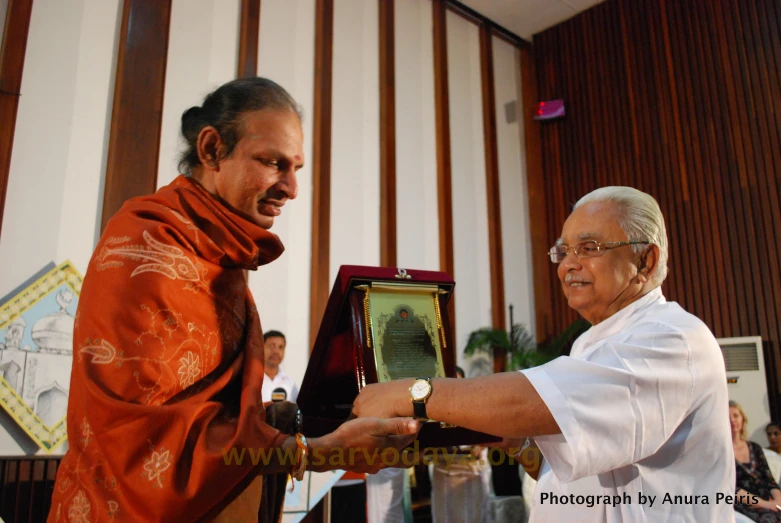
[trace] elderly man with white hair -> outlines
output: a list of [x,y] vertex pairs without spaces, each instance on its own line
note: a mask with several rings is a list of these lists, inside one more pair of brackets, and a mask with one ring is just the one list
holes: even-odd
[[629,187],[605,187],[587,194],[575,206],[549,254],[569,305],[593,325],[575,342],[570,355],[525,371],[462,380],[424,377],[366,386],[356,400],[353,413],[358,416],[412,416],[428,418],[502,436],[505,448],[518,447],[519,437],[533,444],[519,455],[524,458],[538,448],[543,456],[530,521],[627,522],[733,522],[735,472],[728,419],[728,395],[723,357],[714,336],[703,322],[663,296],[661,286],[667,274],[668,244],[664,218],[654,197]]

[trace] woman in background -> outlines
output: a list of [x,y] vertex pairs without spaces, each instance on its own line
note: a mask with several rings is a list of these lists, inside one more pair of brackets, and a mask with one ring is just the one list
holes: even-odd
[[736,494],[743,503],[735,503],[734,507],[736,511],[755,521],[762,523],[770,523],[781,522],[781,490],[770,472],[765,456],[760,445],[746,440],[746,426],[747,418],[741,406],[737,402],[729,401],[729,414],[736,465]]

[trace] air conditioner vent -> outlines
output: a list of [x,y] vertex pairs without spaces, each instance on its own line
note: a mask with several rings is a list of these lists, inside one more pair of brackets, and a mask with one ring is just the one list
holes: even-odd
[[758,359],[757,348],[755,344],[752,343],[748,344],[741,344],[722,347],[725,364],[727,372],[742,371],[754,371],[759,370],[759,363]]

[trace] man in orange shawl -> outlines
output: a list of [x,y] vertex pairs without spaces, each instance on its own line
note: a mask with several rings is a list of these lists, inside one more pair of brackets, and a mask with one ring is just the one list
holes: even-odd
[[[181,176],[153,195],[132,199],[110,220],[89,264],[75,321],[74,356],[67,421],[70,447],[58,471],[49,521],[158,521],[177,522],[209,520],[257,521],[262,475],[290,471],[293,465],[273,450],[296,450],[297,440],[267,425],[260,395],[264,373],[263,338],[260,321],[243,272],[277,259],[284,249],[279,239],[268,230],[286,201],[297,196],[296,170],[303,165],[303,137],[297,105],[282,87],[262,78],[231,81],[207,97],[202,107],[193,107],[182,116],[182,132],[189,146],[180,166],[189,176]],[[332,434],[308,440],[309,451],[319,450],[322,457],[349,448],[376,449],[405,447],[413,440],[420,425],[409,419],[349,421]],[[359,451],[354,462],[338,467],[371,472],[383,467],[379,460],[367,465]],[[231,448],[246,457],[239,463],[225,464]],[[251,463],[261,449],[271,461]],[[328,459],[318,470],[330,468]]]

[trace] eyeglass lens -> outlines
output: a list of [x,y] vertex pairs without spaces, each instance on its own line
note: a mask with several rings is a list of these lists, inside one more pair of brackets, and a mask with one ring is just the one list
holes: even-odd
[[[576,255],[581,258],[586,258],[598,255],[600,251],[599,246],[595,241],[587,241],[577,245],[574,247]],[[552,263],[562,263],[571,247],[563,245],[555,245],[549,253]]]

